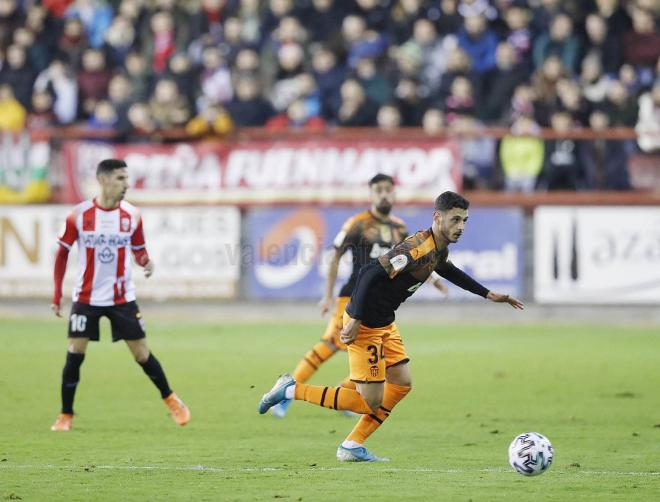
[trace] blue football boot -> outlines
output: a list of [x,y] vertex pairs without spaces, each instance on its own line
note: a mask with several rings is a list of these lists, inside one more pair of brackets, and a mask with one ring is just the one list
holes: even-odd
[[337,450],[336,456],[339,461],[344,462],[388,462],[390,458],[381,458],[369,452],[366,448],[362,446],[354,448],[347,448],[340,445]]
[[286,400],[286,389],[295,384],[295,381],[291,375],[286,373],[279,377],[270,391],[263,395],[259,403],[258,412],[263,415],[269,409],[282,401]]

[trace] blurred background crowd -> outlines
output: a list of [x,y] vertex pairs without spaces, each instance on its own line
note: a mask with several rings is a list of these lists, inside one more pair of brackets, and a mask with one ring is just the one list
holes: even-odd
[[[124,141],[140,141],[157,130],[180,129],[192,136],[228,133],[236,128],[254,125],[277,131],[293,128],[316,131],[332,126],[375,127],[389,131],[404,127],[422,127],[428,135],[451,131],[474,131],[487,126],[507,127],[516,133],[497,142],[477,137],[462,143],[467,187],[507,183],[510,189],[557,188],[629,189],[625,159],[635,151],[652,152],[660,149],[660,35],[657,30],[660,8],[658,0],[49,0],[0,0],[0,130],[13,132],[73,124],[118,133]],[[579,141],[535,138],[534,133],[545,126],[565,135],[578,128],[600,130],[612,127],[637,128],[636,141]],[[522,167],[530,172],[498,182],[488,173],[494,157],[511,171]],[[549,162],[559,165],[553,176],[538,176],[540,169],[523,167]]]

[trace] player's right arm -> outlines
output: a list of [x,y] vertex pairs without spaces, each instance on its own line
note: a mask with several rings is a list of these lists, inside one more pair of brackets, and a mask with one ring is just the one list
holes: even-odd
[[332,254],[325,286],[325,293],[319,304],[321,311],[322,317],[331,309],[334,299],[334,289],[336,282],[340,260],[343,255],[350,246],[356,245],[359,237],[358,219],[355,216],[348,219],[343,225],[333,242],[333,247]]
[[51,305],[51,309],[57,317],[61,317],[61,308],[60,306],[62,294],[62,286],[67,264],[69,252],[74,243],[78,237],[78,230],[76,226],[76,213],[71,213],[66,220],[64,230],[58,238],[58,249],[56,253],[54,267],[54,291]]

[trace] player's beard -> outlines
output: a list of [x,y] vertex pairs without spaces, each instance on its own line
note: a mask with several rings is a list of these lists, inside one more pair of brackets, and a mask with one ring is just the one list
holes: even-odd
[[392,204],[388,203],[383,203],[375,208],[380,212],[378,213],[380,213],[385,216],[389,215],[392,209]]

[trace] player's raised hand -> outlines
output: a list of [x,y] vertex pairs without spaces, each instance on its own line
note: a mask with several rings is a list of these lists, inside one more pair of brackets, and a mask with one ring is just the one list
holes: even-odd
[[318,305],[320,309],[321,313],[321,317],[324,317],[331,308],[333,303],[333,299],[334,298],[325,296],[319,301]]
[[58,317],[62,317],[61,312],[61,308],[59,304],[51,304],[51,309],[54,314]]
[[513,307],[513,308],[523,310],[525,305],[520,301],[508,295],[500,294],[492,291],[488,291],[487,299],[496,303],[507,303]]
[[340,340],[344,343],[348,345],[353,343],[357,337],[361,321],[351,318],[348,322],[342,329],[340,335]]
[[153,260],[149,260],[144,266],[144,274],[146,278],[148,278],[153,274],[154,270],[154,265]]

